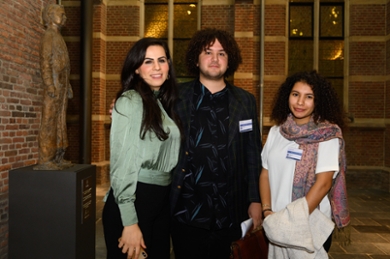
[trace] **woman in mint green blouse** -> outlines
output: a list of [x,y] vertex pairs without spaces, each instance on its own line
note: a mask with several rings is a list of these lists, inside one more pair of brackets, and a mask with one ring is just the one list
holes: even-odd
[[113,110],[110,140],[110,174],[111,188],[106,198],[106,202],[103,211],[103,223],[107,252],[107,258],[130,258],[134,253],[136,258],[145,249],[149,259],[158,258],[170,258],[169,219],[169,194],[171,179],[171,170],[177,165],[179,148],[181,140],[181,133],[179,120],[173,109],[177,96],[177,86],[168,48],[165,42],[154,38],[142,38],[130,50],[124,63],[121,76],[122,89],[119,93]]

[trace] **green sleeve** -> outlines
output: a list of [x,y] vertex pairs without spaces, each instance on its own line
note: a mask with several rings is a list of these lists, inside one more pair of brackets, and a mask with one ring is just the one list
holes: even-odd
[[140,153],[138,152],[140,140],[139,135],[142,118],[142,101],[139,96],[134,94],[131,96],[124,96],[118,99],[113,110],[112,117],[112,121],[110,137],[110,174],[111,186],[113,190],[115,199],[119,207],[123,226],[129,226],[137,223],[138,221],[136,210],[134,204],[136,187],[138,179],[138,175],[142,161]]

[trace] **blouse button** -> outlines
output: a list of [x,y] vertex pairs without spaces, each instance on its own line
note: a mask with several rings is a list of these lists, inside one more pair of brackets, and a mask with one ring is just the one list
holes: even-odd
[[181,186],[179,185],[176,187],[179,189],[181,189]]
[[187,150],[185,153],[187,156],[189,154]]
[[185,172],[185,169],[183,167],[182,172]]

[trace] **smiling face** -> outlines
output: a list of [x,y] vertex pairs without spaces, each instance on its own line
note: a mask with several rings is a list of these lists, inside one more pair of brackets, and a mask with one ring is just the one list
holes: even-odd
[[294,121],[299,125],[308,123],[313,112],[315,107],[314,98],[314,94],[312,88],[307,83],[301,82],[296,82],[293,87],[290,93],[289,100],[289,107],[291,112],[293,116]]
[[169,60],[167,59],[165,51],[163,47],[158,45],[148,47],[146,51],[145,58],[142,64],[135,72],[149,85],[152,90],[159,90],[161,86],[168,77],[169,67]]
[[208,80],[219,80],[224,78],[224,75],[228,67],[228,56],[219,41],[216,39],[213,45],[208,46],[205,50],[203,50],[199,56],[198,60],[198,64],[200,71],[200,79],[204,78]]

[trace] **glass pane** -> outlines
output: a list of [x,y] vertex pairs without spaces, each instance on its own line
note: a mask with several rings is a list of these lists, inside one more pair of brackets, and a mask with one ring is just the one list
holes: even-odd
[[341,78],[335,78],[337,79],[331,78],[327,78],[327,79],[331,84],[332,86],[335,90],[339,99],[339,101],[342,105],[343,103],[343,79]]
[[187,68],[185,62],[185,55],[190,39],[185,39],[187,40],[174,40],[173,43],[174,52],[173,63],[177,77],[186,77],[188,73],[187,72]]
[[311,40],[290,40],[289,43],[289,55],[288,74],[290,75],[300,71],[309,71],[313,69],[313,41]]
[[341,5],[321,5],[320,10],[320,37],[343,37],[343,23],[344,19],[343,10],[343,6]]
[[193,35],[197,30],[197,6],[194,4],[190,4],[186,3],[188,4],[175,4],[174,7],[174,38],[181,38],[179,39],[187,38],[191,38]]
[[321,40],[319,43],[319,72],[323,75],[327,77],[343,77],[344,73],[343,69],[344,67],[344,42],[341,40]]
[[165,40],[168,36],[168,5],[164,4],[166,5],[145,5],[145,37],[150,37],[165,38]]
[[289,23],[290,21],[289,34],[290,38],[312,38],[313,36],[313,9],[312,5],[290,5],[290,18]]

